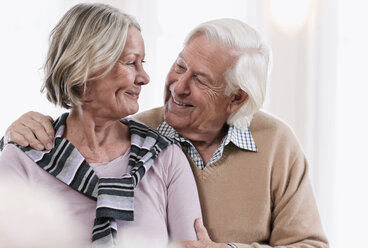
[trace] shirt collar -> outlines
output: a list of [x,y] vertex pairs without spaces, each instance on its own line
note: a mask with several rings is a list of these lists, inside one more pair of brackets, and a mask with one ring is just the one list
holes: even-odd
[[[244,130],[239,129],[233,125],[231,125],[228,130],[227,135],[223,139],[221,143],[215,152],[211,159],[206,166],[215,162],[219,160],[222,156],[224,148],[227,145],[231,142],[236,146],[241,149],[256,152],[258,152],[258,149],[252,137],[249,127]],[[178,133],[169,125],[164,121],[158,126],[157,130],[161,133],[161,134],[174,139],[184,145],[184,147],[196,165],[201,169],[205,168],[204,167],[202,159],[197,151],[191,141],[183,137]]]
[[[258,152],[258,149],[252,136],[249,127],[248,127],[244,130],[242,130],[238,128],[233,125],[231,125],[228,130],[227,134],[221,143],[221,145],[225,146],[231,142],[239,148],[255,152]],[[192,144],[189,140],[183,137],[178,133],[175,131],[176,130],[169,125],[168,125],[166,121],[163,121],[158,127],[157,129],[161,134],[174,139],[180,142],[184,142]]]
[[182,136],[178,133],[177,134],[176,130],[169,125],[168,125],[166,121],[164,121],[157,127],[158,132],[167,137],[174,139],[179,142],[182,143],[190,143],[192,146],[192,144],[189,139],[187,139]]
[[244,130],[242,130],[238,128],[233,125],[232,124],[229,128],[228,132],[223,141],[225,146],[229,143],[231,142],[239,148],[255,152],[258,152],[258,149],[252,136],[250,131],[249,126]]

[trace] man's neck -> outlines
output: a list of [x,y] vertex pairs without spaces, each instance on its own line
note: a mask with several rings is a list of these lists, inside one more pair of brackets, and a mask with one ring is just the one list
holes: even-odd
[[203,133],[192,133],[187,135],[183,135],[180,133],[182,136],[188,138],[192,143],[200,155],[205,165],[206,164],[207,164],[221,143],[223,139],[226,135],[228,130],[228,126],[225,124],[222,128],[216,131]]

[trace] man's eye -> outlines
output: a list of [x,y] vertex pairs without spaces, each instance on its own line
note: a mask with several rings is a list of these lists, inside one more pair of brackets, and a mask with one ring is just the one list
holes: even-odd
[[185,67],[179,64],[176,64],[175,67],[175,71],[180,72],[184,72],[185,71]]
[[193,79],[199,83],[203,85],[204,85],[203,81],[197,76],[199,75],[193,75]]

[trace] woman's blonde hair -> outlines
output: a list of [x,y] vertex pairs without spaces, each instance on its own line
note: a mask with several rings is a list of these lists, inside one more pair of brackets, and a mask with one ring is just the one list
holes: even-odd
[[135,18],[109,5],[95,3],[93,4],[80,4],[76,5],[67,12],[52,31],[50,35],[50,44],[46,62],[44,67],[45,75],[45,80],[41,89],[42,93],[46,90],[48,100],[56,105],[69,109],[74,105],[79,105],[83,103],[82,96],[86,89],[87,80],[93,80],[102,77],[108,73],[116,63],[120,57],[124,48],[129,27],[133,26],[139,30],[141,29]]

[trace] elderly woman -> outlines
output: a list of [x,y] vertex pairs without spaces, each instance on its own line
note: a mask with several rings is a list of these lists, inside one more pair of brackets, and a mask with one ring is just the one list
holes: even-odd
[[54,148],[49,151],[38,151],[28,147],[20,147],[10,144],[4,148],[0,161],[1,172],[0,178],[9,178],[21,184],[34,183],[48,188],[52,194],[62,197],[67,203],[67,210],[83,227],[83,240],[86,246],[92,242],[92,247],[113,247],[118,240],[123,244],[137,244],[136,240],[147,240],[150,247],[166,245],[169,240],[190,240],[196,239],[193,223],[201,215],[197,191],[190,167],[185,156],[177,145],[146,126],[130,118],[121,119],[138,111],[138,100],[141,88],[149,82],[149,78],[143,67],[145,51],[139,24],[131,17],[110,6],[99,4],[78,4],[67,12],[51,33],[51,42],[45,67],[46,78],[43,88],[47,93],[47,97],[52,103],[71,110],[58,118],[53,124],[55,131]]

